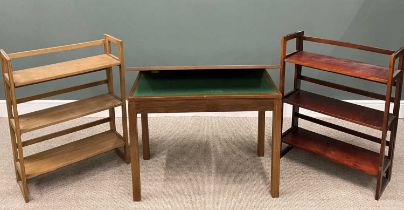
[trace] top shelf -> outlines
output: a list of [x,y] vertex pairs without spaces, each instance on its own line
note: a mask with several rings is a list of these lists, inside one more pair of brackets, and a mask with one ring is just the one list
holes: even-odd
[[[301,52],[294,53],[286,57],[285,61],[291,63],[326,71],[353,77],[386,84],[388,81],[388,68],[347,59],[333,57],[305,51],[299,51]],[[399,70],[395,70],[393,77],[395,77],[399,72]]]
[[[20,70],[13,72],[13,76],[15,87],[19,87],[53,80],[82,74],[115,66],[120,64],[119,60],[107,54],[98,55],[79,59],[64,62],[42,66]],[[6,73],[6,77],[8,76]]]

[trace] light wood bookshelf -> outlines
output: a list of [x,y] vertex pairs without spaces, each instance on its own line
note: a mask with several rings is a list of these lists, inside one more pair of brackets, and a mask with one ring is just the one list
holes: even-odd
[[[59,169],[63,167],[111,150],[116,150],[125,161],[129,163],[125,83],[124,60],[123,42],[115,37],[106,34],[102,39],[81,43],[35,50],[7,54],[4,50],[0,50],[5,94],[6,99],[13,157],[17,182],[21,189],[25,202],[29,201],[28,179]],[[19,70],[14,70],[12,66],[14,59],[92,47],[103,46],[103,54],[47,65]],[[24,114],[19,114],[18,109],[19,104],[48,97],[94,87],[106,85],[107,89],[106,93],[69,103],[45,109]],[[22,87],[89,73],[98,71],[106,71],[106,79],[69,87],[26,97],[17,98],[16,89]],[[109,122],[109,130],[107,131],[28,156],[24,156],[24,147],[92,127]],[[38,137],[23,140],[22,134],[27,133],[109,109],[109,117],[76,126]],[[117,133],[115,122],[115,107],[122,107],[122,118],[123,134]],[[119,67],[120,96],[116,96],[113,84],[113,67]],[[111,45],[117,45],[118,55],[113,55],[111,51]]]

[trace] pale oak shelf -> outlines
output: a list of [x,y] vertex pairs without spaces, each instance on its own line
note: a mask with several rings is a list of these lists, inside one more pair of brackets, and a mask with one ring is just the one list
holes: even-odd
[[39,153],[26,157],[25,158],[25,171],[28,178],[30,178],[46,173],[53,171],[60,168],[89,158],[108,151],[118,148],[123,147],[124,145],[123,137],[119,134],[114,131],[108,131],[98,134],[76,141]]
[[[283,37],[281,53],[281,90],[284,102],[293,106],[292,119],[292,126],[282,133],[282,141],[288,145],[282,152],[283,156],[294,147],[316,154],[332,161],[358,170],[375,177],[377,181],[375,199],[379,200],[391,178],[400,106],[404,64],[404,48],[394,51],[361,45],[307,36],[301,31]],[[304,51],[303,46],[307,42],[329,45],[366,51],[388,57],[388,67],[380,66],[353,60]],[[311,83],[317,85],[357,94],[385,102],[385,109],[381,111],[325,96],[302,90],[300,85],[304,82]],[[313,69],[317,70],[383,84],[386,89],[385,94],[381,94],[315,78],[303,75],[303,66],[309,71]],[[378,151],[372,151],[331,137],[302,128],[298,120],[304,120],[317,124],[377,143],[380,147]],[[353,129],[346,125],[340,125],[304,114],[300,111],[300,107],[306,109],[374,129],[380,132],[379,136],[366,134],[359,129]],[[285,95],[285,72],[286,64],[294,64],[294,86],[292,91]],[[291,40],[296,40],[296,50],[287,55],[287,43]],[[395,104],[391,110],[391,103]]]
[[[108,54],[103,54],[70,61],[48,65],[14,71],[13,73],[14,83],[16,87],[18,87],[59,79],[69,77],[101,70],[121,64],[120,61]],[[8,78],[8,74],[6,74],[6,78]]]
[[[77,101],[37,111],[26,114],[20,115],[20,129],[22,133],[28,132],[71,120],[98,112],[110,109],[121,105],[122,103],[118,97],[109,94],[105,94],[90,98]],[[12,126],[15,127],[15,123],[13,119],[11,119]]]
[[[54,171],[58,169],[115,149],[125,161],[129,163],[127,122],[126,115],[126,102],[123,45],[122,41],[109,35],[104,35],[103,39],[76,44],[8,54],[1,50],[2,74],[4,81],[11,140],[16,176],[16,180],[22,191],[25,201],[29,202],[28,179]],[[102,54],[64,62],[14,71],[11,64],[13,59],[91,47],[103,46],[104,50]],[[87,83],[22,98],[16,98],[16,88],[89,73],[96,71],[105,71],[107,79]],[[24,114],[19,114],[17,105],[23,103],[48,97],[94,87],[105,85],[106,92],[92,97],[53,107]],[[24,147],[99,125],[109,123],[109,130],[65,144],[28,156],[24,156]],[[22,133],[26,138],[30,132],[68,121],[96,113],[101,111],[109,111],[109,117],[82,124],[38,137],[25,140],[22,139]],[[122,107],[122,119],[123,135],[116,132],[115,107]],[[120,96],[115,95],[113,83],[113,67],[119,67]],[[118,51],[118,56],[111,54],[111,44],[116,44]]]

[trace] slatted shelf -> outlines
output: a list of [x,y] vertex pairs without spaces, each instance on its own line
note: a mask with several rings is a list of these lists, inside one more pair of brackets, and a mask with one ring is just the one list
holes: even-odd
[[334,139],[329,137],[312,132],[302,128],[295,128],[294,130],[283,137],[282,141],[285,143],[304,150],[324,157],[330,160],[347,166],[364,172],[368,174],[376,177],[378,173],[379,153],[378,153]]
[[46,173],[56,170],[63,167],[80,161],[86,159],[93,157],[97,155],[111,150],[117,148],[124,146],[124,142],[121,136],[114,131],[107,131],[105,132],[76,141],[35,154],[24,158],[25,164],[25,170],[28,178],[30,178]]
[[[301,51],[290,55],[286,57],[285,61],[291,63],[326,71],[344,75],[367,80],[386,84],[388,80],[388,68],[347,59],[333,57],[305,51]],[[397,75],[399,71],[397,70],[394,75]]]
[[[118,98],[113,95],[107,94],[101,95],[77,101],[70,103],[57,106],[21,115],[19,119],[21,132],[23,133],[28,132],[63,122],[74,119],[108,109],[115,107],[120,106],[122,102]],[[12,120],[11,118],[11,122],[14,128],[15,126],[14,120]]]
[[[382,130],[383,116],[384,112],[366,107],[331,98],[324,96],[301,90],[298,90],[284,98],[284,102],[293,105],[310,110],[355,123],[375,129]],[[389,122],[389,126],[396,117],[390,113]]]
[[18,87],[48,81],[63,78],[82,74],[115,66],[120,64],[119,60],[107,54],[98,55],[64,62],[42,66],[20,70],[13,72],[14,83],[16,87]]

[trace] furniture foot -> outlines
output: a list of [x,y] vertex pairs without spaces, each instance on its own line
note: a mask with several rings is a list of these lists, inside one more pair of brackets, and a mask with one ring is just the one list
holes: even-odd
[[295,147],[288,145],[283,149],[282,148],[281,155],[281,159],[283,157],[288,153]]
[[116,148],[115,151],[116,154],[123,160],[127,163],[130,163],[130,159],[127,159],[126,156],[125,152],[123,151],[124,149],[123,147],[123,150],[119,148]]
[[24,200],[27,204],[29,201],[29,192],[27,184],[27,181],[25,180],[20,180],[22,181],[17,181],[17,185],[18,184],[23,195]]
[[124,159],[127,164],[129,164],[131,161],[130,155],[130,151],[129,144],[128,144],[124,146],[124,152],[123,156],[124,154]]
[[[388,178],[383,176],[379,179],[379,176],[378,179],[377,185],[376,187],[375,200],[379,200],[384,191],[387,186],[389,182],[389,179]],[[378,181],[380,180],[380,182]]]

